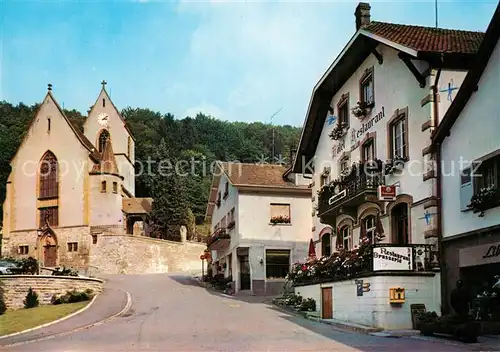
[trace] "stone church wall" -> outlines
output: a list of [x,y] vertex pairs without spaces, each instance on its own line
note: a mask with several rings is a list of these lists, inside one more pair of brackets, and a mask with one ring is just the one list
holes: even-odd
[[90,265],[96,274],[131,274],[154,273],[201,272],[201,262],[199,257],[205,249],[206,245],[202,243],[192,242],[179,242],[169,241],[144,237],[138,237],[126,235],[120,236],[103,234],[98,239],[98,243],[92,246],[90,257]]

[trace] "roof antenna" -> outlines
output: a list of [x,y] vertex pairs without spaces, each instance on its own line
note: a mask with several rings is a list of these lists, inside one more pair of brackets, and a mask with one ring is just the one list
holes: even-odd
[[435,25],[437,29],[438,27],[438,0],[435,0]]
[[273,114],[270,118],[272,127],[272,150],[271,163],[274,163],[275,147],[275,131],[273,123],[273,118],[283,109],[281,108]]

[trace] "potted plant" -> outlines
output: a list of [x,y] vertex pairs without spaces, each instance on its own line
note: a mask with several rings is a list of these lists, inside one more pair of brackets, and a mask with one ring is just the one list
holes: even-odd
[[331,132],[330,131],[329,137],[334,140],[338,140],[342,138],[346,134],[347,130],[346,129],[347,125],[345,123],[341,123],[339,122]]
[[479,217],[484,217],[485,211],[496,206],[500,205],[500,190],[497,188],[491,186],[486,188],[482,188],[472,197],[468,208],[473,210],[474,213],[479,213]]
[[404,165],[407,160],[407,159],[396,155],[393,159],[387,161],[385,165],[385,174],[392,174],[396,171],[400,171],[404,169]]

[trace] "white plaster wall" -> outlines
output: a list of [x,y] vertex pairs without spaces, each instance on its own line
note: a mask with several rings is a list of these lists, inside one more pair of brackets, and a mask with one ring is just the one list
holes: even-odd
[[460,170],[466,167],[466,163],[500,149],[500,112],[497,95],[500,88],[500,47],[498,43],[478,84],[478,91],[473,94],[451,130],[451,135],[443,141],[441,152],[443,168],[443,237],[447,237],[470,231],[495,225],[500,224],[500,207],[495,208],[487,211],[485,217],[481,218],[469,211],[464,212],[460,211]]
[[[123,225],[122,197],[119,191],[120,189],[121,181],[117,176],[107,175],[91,175],[90,178],[90,223],[91,226],[111,225]],[[101,181],[107,181],[107,190],[105,193],[101,192]],[[118,193],[113,193],[113,182],[118,182]]]
[[[333,317],[338,320],[387,329],[412,329],[411,312],[410,308],[411,304],[425,304],[427,311],[434,311],[439,314],[440,310],[440,274],[431,277],[427,276],[375,276],[362,278],[363,282],[370,284],[370,292],[364,292],[362,296],[357,296],[357,287],[354,280],[348,280],[340,282],[295,287],[295,292],[305,298],[312,298],[316,300],[319,312],[321,308],[321,287],[333,287]],[[405,289],[405,303],[400,306],[392,306],[389,302],[389,289],[393,287],[401,287]]]
[[[366,59],[333,98],[331,104],[334,109],[334,116],[338,116],[337,104],[343,94],[349,93],[349,109],[355,106],[359,99],[359,80],[367,68],[374,67],[375,105],[370,116],[361,121],[350,113],[350,128],[345,137],[345,146],[344,151],[349,151],[354,144],[351,140],[351,133],[354,128],[357,132],[361,126],[383,110],[385,115],[379,122],[374,124],[368,131],[356,138],[356,142],[362,140],[367,133],[376,132],[376,157],[384,161],[388,160],[388,133],[387,124],[396,109],[402,109],[408,107],[408,129],[409,155],[410,161],[405,164],[405,168],[400,175],[388,176],[386,180],[386,184],[393,184],[399,181],[401,186],[397,188],[397,194],[411,194],[415,203],[432,195],[432,184],[428,182],[423,183],[424,162],[421,150],[429,145],[429,131],[421,131],[422,124],[429,120],[431,115],[431,104],[421,107],[421,100],[430,92],[429,85],[424,88],[420,88],[419,84],[403,62],[399,59],[395,50],[381,44],[377,49],[384,57],[383,65],[379,65],[375,57],[371,55]],[[316,198],[315,205],[318,201],[316,192],[320,189],[320,176],[325,166],[331,167],[331,180],[338,178],[339,169],[339,159],[341,155],[334,155],[331,148],[340,142],[332,140],[328,135],[336,124],[330,125],[325,120],[325,125],[322,131],[315,154],[315,168],[313,194]],[[360,160],[362,147],[358,146],[351,153],[351,163]],[[315,223],[314,240],[318,239],[319,233],[324,226],[316,216]]]
[[[125,155],[115,155],[115,158],[119,172],[124,178],[123,183],[122,183],[126,190],[133,195],[135,194],[135,171],[134,166]],[[142,172],[147,172],[146,166],[144,166],[145,170]]]
[[[298,195],[288,195],[284,196],[267,193],[268,194],[240,194],[238,197],[239,210],[237,223],[239,223],[238,232],[240,240],[257,240],[290,241],[309,241],[312,226],[311,215],[311,204],[310,195],[306,194]],[[274,225],[270,224],[271,203],[277,203],[290,204],[291,224],[278,224]]]
[[[439,96],[439,104],[438,102],[439,111],[438,122],[440,122],[445,115],[453,100],[456,96],[461,85],[468,71],[458,70],[442,70],[441,73],[438,84]],[[453,89],[451,95],[451,102],[449,99],[447,91],[441,91],[443,90],[447,90],[448,87],[448,83],[453,83],[452,86],[458,89]]]
[[[13,199],[13,204],[10,210],[11,226],[10,231],[19,230],[34,229],[39,227],[37,204],[38,192],[37,187],[39,162],[47,150],[52,151],[58,160],[59,166],[59,226],[75,226],[84,224],[84,175],[88,167],[88,150],[84,148],[60,112],[52,99],[48,95],[40,106],[40,109],[16,155],[11,163],[12,169],[11,178],[12,182],[11,189],[11,195]],[[48,117],[51,117],[51,129],[48,133]]]

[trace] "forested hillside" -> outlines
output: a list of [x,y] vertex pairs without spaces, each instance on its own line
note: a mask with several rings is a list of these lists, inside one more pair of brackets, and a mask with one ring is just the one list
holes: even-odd
[[[136,197],[152,197],[156,200],[153,212],[160,236],[164,233],[169,225],[184,223],[191,227],[195,218],[199,224],[205,213],[211,179],[211,166],[215,160],[250,162],[258,162],[262,156],[267,157],[267,161],[271,163],[273,126],[261,123],[228,122],[200,114],[193,118],[189,117],[178,119],[172,115],[139,108],[126,108],[121,112],[136,140]],[[6,180],[10,171],[9,162],[19,145],[36,111],[37,106],[28,106],[23,104],[13,105],[6,102],[0,102],[0,202],[4,201]],[[275,155],[281,155],[288,157],[290,149],[297,145],[301,129],[290,126],[275,126]],[[183,175],[161,172],[157,165],[162,161],[168,160],[173,171],[176,164],[182,166]],[[81,129],[85,117],[75,110],[65,110],[66,114],[75,126]]]

